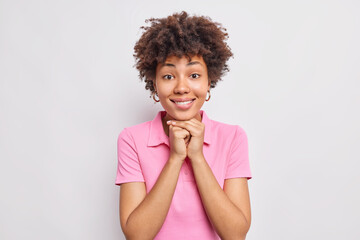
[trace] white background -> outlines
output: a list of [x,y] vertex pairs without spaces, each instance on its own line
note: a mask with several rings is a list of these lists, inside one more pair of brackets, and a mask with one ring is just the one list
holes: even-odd
[[329,1],[224,1],[88,1],[82,0],[50,1],[0,0],[0,239],[44,239],[61,240],[68,239],[107,240],[124,239],[118,219],[119,187],[114,184],[117,164],[116,153],[117,136],[124,127],[151,120],[162,107],[154,103],[134,67],[133,46],[142,33],[140,26],[145,25],[145,19],[152,17],[164,17],[184,9],[190,13],[209,16],[227,28],[230,38],[228,42],[235,56],[229,63],[231,70],[212,92],[211,100],[202,107],[211,119],[242,126],[248,135],[250,163],[253,177],[249,182],[252,211],[252,224],[247,240],[360,239],[359,219],[360,213],[359,170],[360,116],[359,112],[360,68],[360,1]]

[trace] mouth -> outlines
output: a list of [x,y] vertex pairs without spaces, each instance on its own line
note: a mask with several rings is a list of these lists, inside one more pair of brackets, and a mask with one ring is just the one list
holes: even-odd
[[193,102],[194,101],[196,100],[194,99],[186,101],[177,101],[170,99],[172,102],[178,105],[185,105]]
[[193,102],[196,100],[194,99],[183,101],[177,101],[170,99],[170,101],[172,101],[175,105],[177,108],[181,109],[185,109],[185,110],[190,108],[193,104]]

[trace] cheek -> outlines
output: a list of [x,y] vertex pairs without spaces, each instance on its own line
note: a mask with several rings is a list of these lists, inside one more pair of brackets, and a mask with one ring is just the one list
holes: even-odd
[[159,84],[157,87],[158,95],[160,98],[168,96],[171,92],[172,90],[170,89],[172,89],[169,85],[163,84]]
[[208,86],[206,82],[205,85],[203,82],[202,84],[194,85],[192,89],[195,93],[199,96],[205,97],[207,93]]

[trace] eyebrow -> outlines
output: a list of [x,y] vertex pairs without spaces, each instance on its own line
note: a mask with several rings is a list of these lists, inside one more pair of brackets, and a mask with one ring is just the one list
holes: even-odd
[[[187,66],[197,65],[198,64],[203,65],[199,62],[197,61],[194,61],[187,63]],[[175,65],[170,63],[165,63],[164,62],[163,67],[166,66],[171,67],[175,67]]]

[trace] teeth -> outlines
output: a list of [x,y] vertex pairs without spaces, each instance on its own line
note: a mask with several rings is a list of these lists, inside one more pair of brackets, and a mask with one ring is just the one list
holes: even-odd
[[176,104],[183,105],[191,103],[193,100],[189,101],[183,102],[175,102]]

